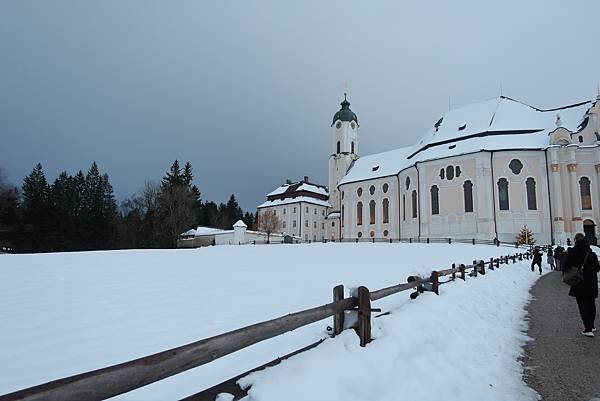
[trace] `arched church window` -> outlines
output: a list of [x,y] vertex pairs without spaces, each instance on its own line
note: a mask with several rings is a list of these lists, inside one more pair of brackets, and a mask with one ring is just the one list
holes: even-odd
[[384,230],[383,233],[384,237],[387,237],[389,234],[388,230]]
[[375,191],[375,186],[373,185],[371,185],[369,189],[370,194],[373,195],[374,195]]
[[386,193],[388,192],[389,186],[387,183],[384,183],[382,187],[383,192]]
[[439,213],[439,190],[438,186],[435,185],[431,187],[431,207],[432,215],[438,215]]
[[363,191],[362,192],[362,188],[358,188],[357,191],[357,195],[360,197],[361,196]]
[[337,152],[338,154],[341,153],[341,144],[339,140],[337,143]]
[[372,239],[375,235],[375,232],[374,231],[370,231],[370,236]]
[[455,169],[455,174],[457,178],[460,177],[461,173],[461,169],[460,166],[456,166]]
[[362,225],[363,206],[362,202],[359,202],[358,201],[356,210],[357,214],[357,225]]
[[[341,210],[341,227],[344,227],[344,223],[345,209],[344,205],[342,205]],[[334,226],[334,222],[332,222],[332,226]]]
[[342,125],[340,121],[339,120],[336,124],[336,128],[339,129],[340,129]]
[[508,182],[506,178],[500,178],[497,183],[498,187],[499,201],[499,209],[502,210],[509,210],[509,199],[508,186]]
[[515,175],[519,175],[523,167],[523,165],[521,161],[517,159],[513,159],[509,164],[510,171],[511,170]]
[[534,178],[530,177],[526,179],[526,186],[527,200],[528,210],[537,210],[536,187],[536,183]]
[[343,201],[344,197],[344,191],[341,191],[341,198]]
[[473,211],[473,194],[472,190],[473,186],[471,180],[466,180],[463,185],[464,199],[464,209],[466,213],[474,212]]
[[448,180],[452,180],[454,177],[454,167],[452,166],[447,166],[446,171],[446,177]]
[[410,179],[407,175],[405,182],[406,189],[408,190],[410,186]]
[[353,121],[351,124],[351,128],[354,130],[356,127],[356,125]]
[[417,217],[417,192],[418,191],[414,190],[412,192],[412,217],[415,218]]
[[590,187],[590,180],[586,177],[582,177],[579,182],[580,184],[580,188],[581,200],[582,210],[592,210],[591,194]]
[[581,134],[578,138],[579,143],[583,143],[584,141],[583,135],[582,137]]
[[362,236],[362,232],[359,231],[358,234],[358,238],[361,238]]
[[354,154],[355,152],[355,145],[353,141],[351,143],[351,153]]
[[441,167],[439,175],[440,179],[442,179],[442,181],[445,177],[445,170],[446,169],[442,168]]
[[371,200],[369,204],[369,223],[371,224],[375,224],[375,214],[376,204],[374,200]]
[[402,209],[403,219],[405,222],[406,218],[406,197],[403,193],[402,202]]
[[382,207],[383,223],[389,223],[389,200],[386,198],[385,197],[382,203]]

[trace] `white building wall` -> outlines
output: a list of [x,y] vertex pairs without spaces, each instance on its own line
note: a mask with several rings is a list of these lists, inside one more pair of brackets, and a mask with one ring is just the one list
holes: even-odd
[[306,241],[320,241],[326,238],[325,221],[325,216],[327,212],[327,207],[306,202],[299,202],[282,205],[271,206],[260,208],[258,212],[260,218],[261,214],[271,209],[282,222],[282,226],[280,230],[280,234],[292,235],[301,238]]

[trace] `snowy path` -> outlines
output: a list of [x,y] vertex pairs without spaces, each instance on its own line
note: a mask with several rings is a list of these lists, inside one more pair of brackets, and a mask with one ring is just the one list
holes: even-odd
[[598,369],[600,362],[600,338],[589,339],[581,336],[582,326],[575,299],[568,296],[568,287],[563,283],[561,273],[554,272],[541,277],[532,290],[533,299],[528,308],[530,326],[528,335],[533,339],[525,348],[526,354],[524,361],[527,367],[526,382],[542,396],[544,401],[587,401],[600,395],[600,382],[598,378]]

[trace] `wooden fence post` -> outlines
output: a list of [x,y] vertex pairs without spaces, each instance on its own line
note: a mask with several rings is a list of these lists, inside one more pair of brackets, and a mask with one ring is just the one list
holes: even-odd
[[360,339],[360,346],[365,347],[367,343],[371,342],[371,316],[370,293],[367,287],[362,286],[358,288],[358,335]]
[[484,260],[482,260],[478,263],[480,267],[480,271],[482,275],[485,275],[486,273],[485,269],[485,265],[483,261]]
[[463,264],[461,264],[459,268],[460,269],[461,277],[464,280],[462,281],[466,281],[465,269],[465,265]]
[[497,258],[499,259],[496,259],[496,267],[499,268],[500,266],[500,264],[501,258]]
[[473,260],[473,264],[474,268],[473,270],[474,274],[474,277],[477,277],[478,273],[477,264],[475,260]]
[[[344,311],[340,311],[340,313],[337,313],[333,316],[334,318],[333,336],[339,335],[343,331],[344,321]],[[333,302],[341,300],[344,298],[344,285],[338,285],[333,288]]]
[[490,265],[490,270],[494,270],[494,266],[493,259],[492,257],[490,260],[489,267]]
[[453,271],[452,276],[452,280],[455,280],[456,276],[456,272],[454,271],[455,267],[455,265],[453,262],[452,267]]
[[432,271],[431,275],[432,287],[432,291],[439,295],[439,275],[438,271]]

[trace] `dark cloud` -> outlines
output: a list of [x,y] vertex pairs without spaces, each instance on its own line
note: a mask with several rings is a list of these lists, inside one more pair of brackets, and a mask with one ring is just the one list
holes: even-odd
[[237,193],[244,208],[253,208],[267,192],[287,178],[309,177],[326,184],[331,115],[338,109],[344,82],[348,82],[352,108],[360,118],[360,152],[366,154],[411,144],[451,105],[456,106],[496,96],[502,84],[504,93],[540,107],[552,107],[594,96],[600,73],[600,57],[597,47],[597,21],[600,5],[596,0],[564,2],[535,0],[424,2],[415,0],[366,2],[197,1],[177,2],[123,1],[84,2],[7,0],[0,4],[0,162],[13,182],[19,182],[39,160],[52,180],[60,169],[86,169],[94,159],[110,176],[120,199],[139,189],[145,179],[159,179],[174,158],[191,161],[204,197],[223,201],[231,191]]

